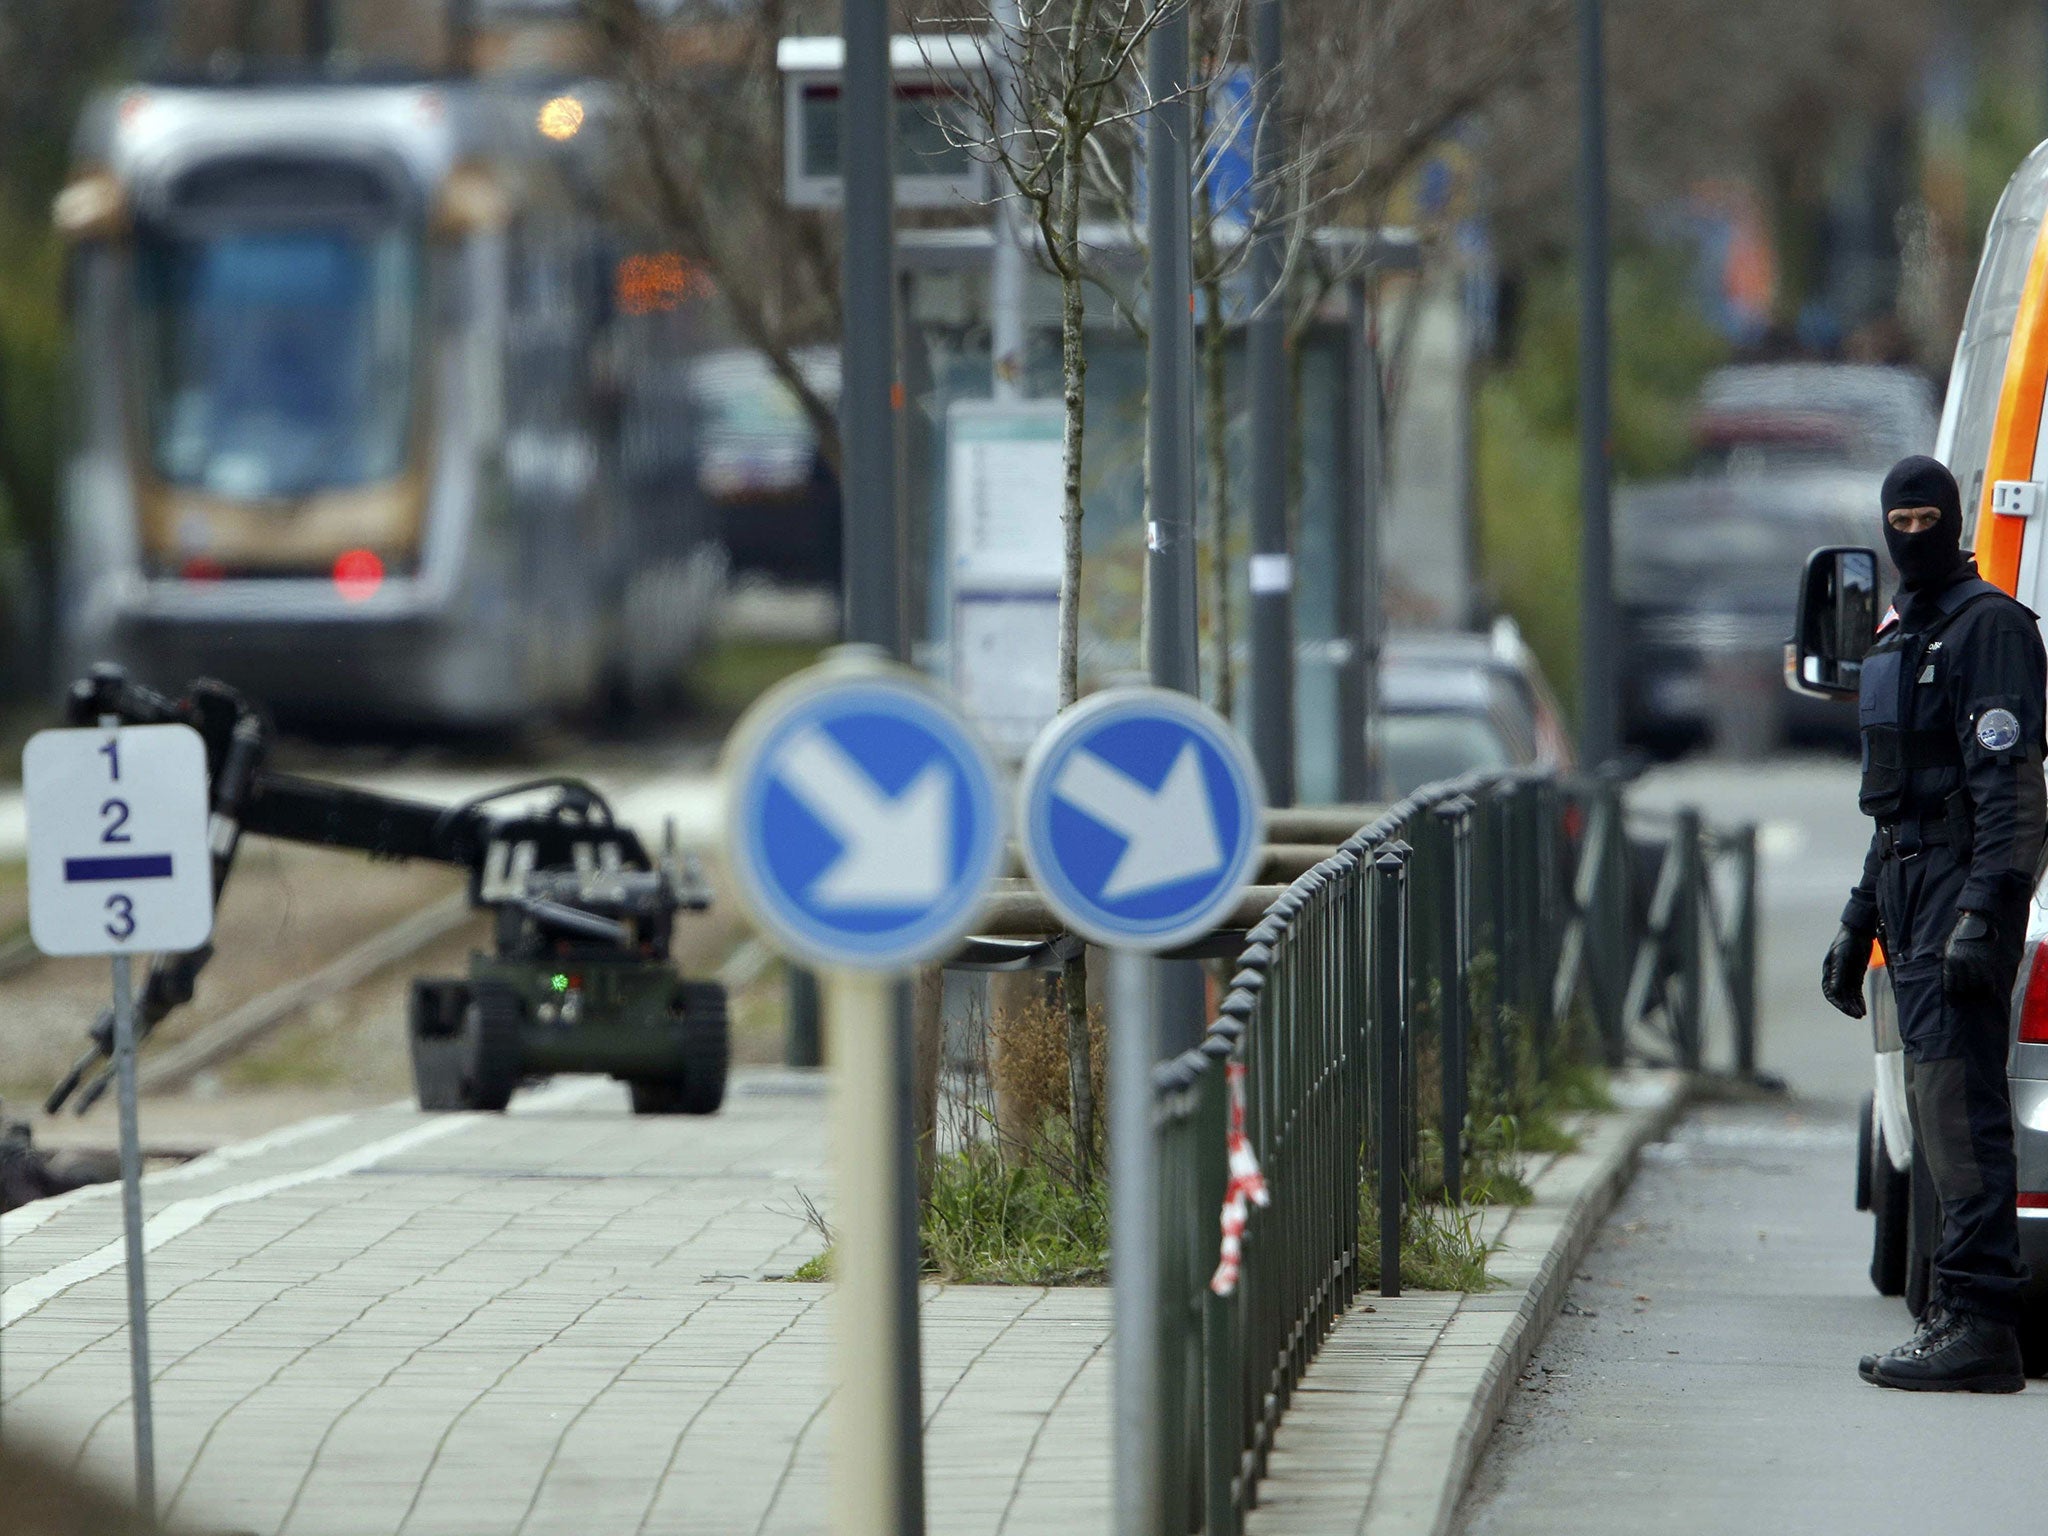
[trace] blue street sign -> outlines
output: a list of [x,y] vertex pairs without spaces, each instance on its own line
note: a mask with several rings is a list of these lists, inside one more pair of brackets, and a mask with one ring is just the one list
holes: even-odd
[[917,675],[891,665],[829,661],[775,689],[752,707],[736,729],[727,754],[728,852],[737,891],[770,939],[787,952],[820,967],[894,972],[947,953],[968,930],[997,871],[1004,832],[991,765],[965,720]]
[[1155,688],[1122,688],[1099,693],[1063,714],[1040,736],[1025,766],[1020,793],[1020,832],[1025,862],[1052,907],[1074,931],[1105,945],[1156,952],[1189,942],[1213,930],[1233,908],[1257,861],[1263,837],[1264,797],[1260,774],[1239,737],[1221,716],[1188,695]]

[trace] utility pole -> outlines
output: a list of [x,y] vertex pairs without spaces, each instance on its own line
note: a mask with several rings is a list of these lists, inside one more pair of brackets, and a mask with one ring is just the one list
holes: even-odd
[[1171,4],[1148,37],[1146,74],[1150,101],[1146,130],[1149,262],[1148,459],[1146,654],[1153,683],[1193,693],[1199,684],[1196,638],[1196,549],[1194,525],[1192,243],[1189,19],[1184,5]]
[[841,106],[844,248],[842,268],[843,331],[841,397],[844,629],[847,641],[877,645],[897,659],[907,659],[898,580],[894,389],[896,385],[895,345],[890,45],[886,0],[844,0],[845,53]]
[[1369,800],[1377,790],[1376,693],[1383,621],[1380,574],[1380,512],[1382,463],[1380,378],[1372,290],[1367,275],[1357,272],[1346,283],[1348,350],[1345,453],[1347,489],[1336,542],[1338,638],[1344,647],[1337,675],[1338,769],[1337,800],[1354,805]]
[[447,51],[445,65],[448,74],[460,80],[473,76],[475,68],[476,0],[449,0],[447,11]]
[[[888,0],[841,0],[844,47],[840,132],[843,196],[841,436],[845,637],[907,660],[909,647],[900,584],[896,444],[896,290],[893,256],[893,91]],[[887,1105],[868,1104],[861,1112],[890,1118],[887,1212],[874,1213],[891,1231],[891,1272],[879,1282],[893,1300],[888,1423],[864,1423],[844,1396],[839,1431],[842,1462],[882,1456],[894,1491],[895,1521],[886,1536],[924,1536],[924,1497],[918,1298],[919,1206],[912,1131],[912,1024],[909,988],[895,981],[867,1026],[886,1029]],[[851,1047],[841,1041],[830,1046],[838,1071]],[[842,1098],[855,1090],[843,1082],[834,1089]]]
[[1281,0],[1254,0],[1252,19],[1254,209],[1249,274],[1256,309],[1248,326],[1246,375],[1251,427],[1251,554],[1249,566],[1252,742],[1271,806],[1294,804],[1295,769],[1293,569],[1287,517],[1290,408],[1282,250],[1284,136],[1279,106],[1283,39]]
[[334,50],[334,40],[332,0],[307,0],[304,16],[306,57],[318,71],[324,71]]
[[[992,392],[998,402],[1023,399],[1022,379],[1027,342],[1024,313],[1026,220],[1016,190],[1007,188],[995,204],[990,284]],[[1020,23],[1017,0],[992,0],[990,15],[998,53],[992,64],[992,87],[995,99],[994,128],[1002,143],[1008,145],[1018,126],[1017,86],[1006,40],[1016,37]]]
[[[1150,101],[1145,134],[1150,291],[1149,315],[1145,644],[1153,684],[1193,694],[1199,692],[1194,457],[1194,354],[1191,191],[1190,26],[1186,5],[1173,3],[1147,38],[1146,82]],[[1152,989],[1156,1018],[1155,1052],[1163,1058],[1197,1045],[1206,1022],[1203,977],[1198,962],[1160,962],[1157,985]]]
[[1613,758],[1618,746],[1610,482],[1610,427],[1608,276],[1609,251],[1604,106],[1604,57],[1601,0],[1578,0],[1580,70],[1579,255],[1580,265],[1579,382],[1581,505],[1581,664],[1580,671],[1581,759],[1589,770]]

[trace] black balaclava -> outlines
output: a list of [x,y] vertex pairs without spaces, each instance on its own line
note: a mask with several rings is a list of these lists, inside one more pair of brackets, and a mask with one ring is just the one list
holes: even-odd
[[[1947,468],[1931,457],[1916,455],[1900,460],[1885,477],[1881,493],[1884,538],[1907,591],[1938,590],[1966,571],[1968,563],[1960,548],[1962,525],[1959,487]],[[1891,526],[1888,514],[1895,508],[1929,506],[1939,509],[1940,519],[1932,528],[1916,533],[1905,533]]]

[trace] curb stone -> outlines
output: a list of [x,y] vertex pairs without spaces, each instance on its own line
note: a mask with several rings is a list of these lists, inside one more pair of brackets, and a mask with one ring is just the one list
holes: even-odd
[[[1552,1158],[1531,1181],[1534,1200],[1526,1208],[1489,1212],[1481,1231],[1496,1246],[1488,1270],[1506,1284],[1489,1292],[1460,1296],[1415,1292],[1394,1301],[1363,1295],[1332,1332],[1278,1429],[1269,1474],[1245,1529],[1254,1536],[1447,1536],[1464,1491],[1516,1382],[1559,1310],[1578,1264],[1632,1178],[1642,1147],[1665,1137],[1683,1109],[1689,1086],[1681,1073],[1637,1071],[1617,1075],[1612,1086],[1620,1112],[1582,1118],[1579,1150]],[[1438,1330],[1417,1359],[1411,1332],[1417,1324]],[[1399,1320],[1405,1338],[1387,1341],[1388,1325]]]

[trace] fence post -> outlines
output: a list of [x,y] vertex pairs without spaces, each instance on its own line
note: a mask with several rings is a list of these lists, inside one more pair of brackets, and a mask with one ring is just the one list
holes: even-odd
[[1405,1023],[1406,961],[1406,853],[1389,846],[1374,859],[1376,896],[1372,940],[1377,984],[1374,997],[1378,1071],[1377,1098],[1378,1202],[1380,1293],[1384,1298],[1400,1296],[1400,1250],[1404,1197],[1401,1110],[1404,1096],[1400,1070]]
[[1531,786],[1528,841],[1532,865],[1528,886],[1530,894],[1530,941],[1536,951],[1529,979],[1540,1064],[1547,1068],[1552,1060],[1559,1022],[1554,1007],[1560,909],[1557,890],[1557,789],[1554,779],[1545,777]]
[[1620,787],[1604,772],[1589,780],[1587,792],[1588,811],[1582,859],[1587,877],[1581,886],[1589,996],[1594,1010],[1605,1064],[1611,1070],[1619,1070],[1625,1062],[1626,1028],[1623,1013],[1628,957],[1627,833]]
[[1757,845],[1755,824],[1746,822],[1730,834],[1735,868],[1733,931],[1729,937],[1728,964],[1723,968],[1729,989],[1734,1026],[1735,1069],[1740,1079],[1753,1080],[1757,1073],[1757,1001],[1756,997],[1757,921]]
[[1437,805],[1433,811],[1448,856],[1437,884],[1434,920],[1438,935],[1442,1069],[1441,1130],[1445,1195],[1454,1205],[1463,1201],[1462,1160],[1462,1133],[1467,1111],[1467,1060],[1470,1005],[1469,986],[1471,939],[1469,924],[1470,884],[1470,815],[1473,803],[1462,794]]
[[[1238,1409],[1241,1395],[1241,1369],[1237,1356],[1237,1298],[1205,1291],[1203,1309],[1202,1433],[1204,1530],[1208,1536],[1239,1536],[1240,1522],[1234,1489],[1235,1475],[1244,1437]],[[1202,1081],[1198,1116],[1199,1188],[1196,1233],[1206,1232],[1202,1213],[1214,1213],[1219,1224],[1228,1180],[1227,1149],[1230,1110],[1227,1071],[1231,1042],[1213,1032],[1200,1048],[1207,1061]]]
[[1509,883],[1504,832],[1509,787],[1496,783],[1482,795],[1476,832],[1483,865],[1490,947],[1493,963],[1486,1022],[1496,1095],[1505,1095],[1510,1087],[1511,1067],[1505,1023],[1506,1006],[1511,996],[1511,964],[1506,950],[1510,922],[1508,900]]
[[[1673,834],[1678,861],[1677,888],[1671,939],[1677,950],[1677,964],[1672,989],[1677,994],[1673,1033],[1682,1069],[1696,1073],[1702,1066],[1702,965],[1700,884],[1704,876],[1701,858],[1701,819],[1698,810],[1688,807],[1675,813]],[[1667,992],[1667,1007],[1673,1001]]]

